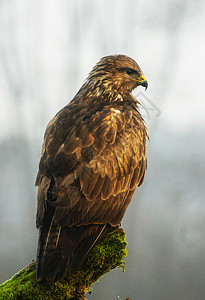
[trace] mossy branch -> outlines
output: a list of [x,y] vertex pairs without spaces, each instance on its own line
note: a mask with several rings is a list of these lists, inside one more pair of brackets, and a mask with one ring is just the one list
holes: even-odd
[[115,231],[106,234],[101,242],[94,247],[82,269],[72,276],[67,275],[64,279],[56,283],[50,282],[40,283],[36,283],[35,278],[35,261],[0,286],[0,299],[24,300],[35,299],[41,300],[51,299],[60,300],[73,299],[71,300],[86,299],[85,294],[95,281],[96,281],[106,273],[117,267],[122,267],[124,270],[124,262],[121,260],[127,255],[125,236],[123,229],[116,229]]

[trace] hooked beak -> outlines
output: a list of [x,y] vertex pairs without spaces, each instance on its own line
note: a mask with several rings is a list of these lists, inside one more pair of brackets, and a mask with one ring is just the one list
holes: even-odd
[[143,74],[140,78],[140,81],[139,79],[138,84],[144,87],[145,87],[145,91],[148,87],[148,83]]
[[148,83],[147,80],[145,80],[141,82],[140,85],[144,87],[145,87],[145,91],[148,87]]

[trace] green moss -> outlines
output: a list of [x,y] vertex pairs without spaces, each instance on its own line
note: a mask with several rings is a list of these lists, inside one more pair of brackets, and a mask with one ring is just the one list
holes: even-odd
[[[68,285],[68,283],[63,284],[60,282],[55,283],[51,283],[37,284],[35,280],[35,271],[29,272],[28,270],[24,269],[14,276],[13,278],[1,285],[0,290],[0,299],[26,299],[24,300],[33,299],[59,299],[63,299],[62,294],[65,299],[69,299],[71,290]],[[52,296],[55,295],[55,298]]]
[[116,231],[106,234],[104,239],[94,247],[82,269],[80,270],[74,275],[70,277],[68,273],[62,281],[54,283],[50,282],[37,284],[35,280],[35,271],[31,271],[30,269],[26,268],[22,270],[9,280],[4,283],[0,286],[0,299],[24,300],[35,299],[42,300],[53,299],[57,300],[64,299],[70,299],[79,295],[83,296],[92,285],[96,281],[106,273],[117,267],[122,267],[124,270],[124,262],[121,260],[127,255],[125,236],[122,229],[117,229]]

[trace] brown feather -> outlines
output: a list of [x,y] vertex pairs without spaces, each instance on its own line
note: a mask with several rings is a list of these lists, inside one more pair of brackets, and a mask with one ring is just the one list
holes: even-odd
[[88,199],[91,200],[91,197],[90,196],[92,192],[94,189],[99,177],[99,173],[97,173],[97,174],[92,171],[91,170],[89,183],[87,187],[87,192],[86,196],[88,196]]
[[105,178],[101,178],[101,176],[99,176],[94,189],[91,194],[91,198],[93,199],[97,197],[100,193],[103,185],[104,183]]

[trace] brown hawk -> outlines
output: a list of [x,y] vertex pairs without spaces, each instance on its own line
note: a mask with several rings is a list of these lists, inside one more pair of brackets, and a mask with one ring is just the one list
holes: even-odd
[[37,227],[39,231],[39,240],[37,258],[37,269],[36,273],[37,281],[52,280],[56,281],[62,278],[68,269],[72,275],[82,265],[93,246],[107,231],[119,225],[132,198],[136,187],[142,184],[146,168],[146,141],[148,135],[145,123],[138,109],[138,101],[131,93],[133,89],[140,85],[147,88],[148,84],[138,64],[132,59],[124,55],[112,55],[103,58],[96,64],[85,82],[71,102],[59,111],[48,125],[45,134],[40,163],[36,181],[38,188]]

